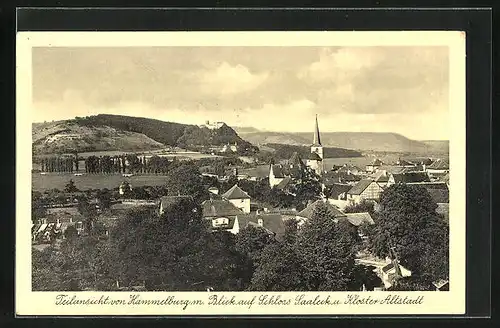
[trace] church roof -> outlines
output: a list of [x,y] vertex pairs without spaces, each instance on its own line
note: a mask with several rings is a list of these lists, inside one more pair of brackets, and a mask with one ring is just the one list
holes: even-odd
[[292,179],[291,177],[286,177],[275,187],[279,190],[283,190],[284,189],[291,183]]
[[235,185],[223,194],[222,197],[229,200],[232,199],[250,199],[250,196],[244,191],[236,184]]
[[291,157],[288,161],[288,164],[291,165],[295,165],[301,167],[305,164],[304,163],[302,160],[301,156],[296,152],[294,152]]
[[316,116],[315,127],[313,139],[313,146],[321,146],[321,143],[319,129],[317,115]]
[[323,161],[322,160],[322,158],[315,152],[311,152],[309,156],[309,160]]

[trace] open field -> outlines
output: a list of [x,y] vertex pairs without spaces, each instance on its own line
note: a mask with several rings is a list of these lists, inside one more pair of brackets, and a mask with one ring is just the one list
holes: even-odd
[[112,174],[108,175],[100,174],[91,174],[80,176],[75,176],[72,174],[59,174],[55,173],[42,175],[39,173],[32,173],[32,190],[37,191],[43,191],[56,188],[62,191],[71,178],[74,181],[77,188],[81,190],[94,189],[111,189],[116,188],[124,181],[128,181],[133,187],[142,186],[149,186],[164,185],[166,182],[166,177],[159,175],[141,175],[129,177],[124,177],[119,174]]
[[[86,152],[82,152],[78,153],[78,156],[83,159],[92,156],[117,156],[129,154],[133,153],[139,156],[143,156],[143,155],[147,157],[155,155],[162,157],[166,157],[171,158],[176,157],[179,159],[194,159],[209,158],[222,157],[220,156],[214,155],[180,149],[171,150],[169,149],[160,149],[156,150],[132,151],[127,152],[118,150],[100,151]],[[56,155],[53,154],[46,154],[35,156],[40,158],[47,157],[51,157]]]

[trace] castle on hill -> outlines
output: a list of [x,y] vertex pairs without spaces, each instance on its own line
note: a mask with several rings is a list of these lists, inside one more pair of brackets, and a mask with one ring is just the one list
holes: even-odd
[[313,137],[313,141],[311,147],[311,151],[306,161],[304,162],[298,153],[294,153],[290,159],[284,164],[280,164],[270,163],[269,176],[269,183],[271,188],[275,187],[279,189],[284,189],[291,181],[301,179],[305,169],[307,167],[313,170],[317,175],[321,177],[324,171],[323,156],[323,147],[321,143],[318,120],[317,115],[316,116],[315,125]]

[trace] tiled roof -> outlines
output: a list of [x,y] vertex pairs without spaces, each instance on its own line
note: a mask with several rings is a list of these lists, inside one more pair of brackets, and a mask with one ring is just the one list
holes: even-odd
[[348,191],[348,194],[355,195],[359,195],[372,183],[377,183],[370,179],[364,179],[360,181],[355,185]]
[[371,216],[368,212],[365,212],[361,213],[346,213],[347,219],[350,223],[356,226],[359,226],[364,223],[370,224],[374,224],[374,222]]
[[315,152],[311,152],[309,155],[309,160],[323,161],[322,160],[322,158]]
[[383,163],[380,159],[376,158],[378,159],[374,159],[369,165],[374,166],[378,166],[383,165]]
[[338,173],[339,172],[328,171],[330,172],[325,173],[323,177],[323,183],[326,185],[330,185],[334,183],[345,182],[353,182],[360,181],[361,177],[357,175],[353,174],[347,174],[346,172],[342,172]]
[[329,192],[327,196],[330,198],[334,198],[336,199],[343,193],[345,193],[351,189],[352,187],[351,185],[341,184],[337,184],[335,183],[329,186]]
[[329,203],[327,201],[326,203],[321,200],[317,200],[317,201],[307,206],[307,207],[297,214],[297,216],[309,219],[311,219],[313,215],[315,209],[318,205],[322,203],[326,205],[329,213],[332,217],[337,218],[345,217],[347,216]]
[[279,189],[277,190],[282,190],[284,189],[291,183],[292,179],[291,177],[285,177],[275,188]]
[[223,194],[222,197],[229,200],[236,199],[250,199],[250,196],[244,191],[236,184],[235,185]]
[[377,170],[378,172],[383,171],[394,174],[403,173],[409,170],[408,169],[402,166],[388,165],[382,165],[384,166],[380,166]]
[[407,173],[397,174],[392,174],[395,183],[403,183],[422,182],[430,182],[429,175],[425,172],[405,172]]
[[389,181],[389,176],[383,171],[377,171],[372,177],[374,181],[378,182],[385,183]]
[[442,170],[448,170],[449,168],[449,162],[448,160],[438,159],[426,168],[429,168],[427,169]]
[[294,152],[291,157],[288,161],[288,164],[291,165],[297,166],[301,167],[304,166],[304,163],[300,155],[296,152]]
[[202,214],[204,218],[211,217],[229,217],[244,213],[242,211],[233,205],[233,204],[226,200],[215,200],[211,199],[203,202],[202,205]]
[[272,167],[273,173],[276,178],[284,178],[284,174],[282,170],[282,166],[278,164],[274,164],[276,165],[272,165]]
[[281,215],[276,213],[270,214],[263,213],[261,214],[252,213],[248,214],[237,215],[237,218],[240,230],[243,229],[249,225],[260,227],[258,224],[259,219],[263,219],[263,228],[268,230],[276,235],[277,238],[280,238],[284,233],[285,229],[283,221]]

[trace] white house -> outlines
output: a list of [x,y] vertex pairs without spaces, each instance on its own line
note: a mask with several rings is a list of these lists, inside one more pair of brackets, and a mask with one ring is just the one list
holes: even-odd
[[[222,199],[212,199],[202,202],[202,215],[203,219],[210,222],[210,227],[214,230],[225,230],[234,233],[238,233],[234,231],[236,216],[239,215],[243,215],[244,213],[230,202],[226,200]],[[238,227],[235,228],[239,231]]]
[[380,195],[383,191],[383,188],[376,182],[370,179],[364,179],[360,181],[347,192],[347,200],[353,203],[359,203],[363,200],[375,200],[379,199]]
[[[393,284],[394,280],[397,276],[404,277],[408,277],[412,275],[412,272],[398,263],[396,265],[395,261],[388,261],[389,263],[381,268],[380,269],[379,275],[384,284],[384,285],[386,289],[390,288]],[[399,273],[398,271],[399,268]]]
[[383,165],[383,163],[382,161],[378,159],[374,159],[374,161],[373,161],[367,165],[366,166],[366,171],[371,173],[372,172],[376,171],[379,167]]
[[234,205],[236,207],[245,213],[250,213],[250,199],[251,199],[249,195],[235,184],[235,185],[222,195],[222,198],[228,201]]
[[425,168],[426,171],[429,175],[434,176],[443,176],[449,173],[449,160],[437,159],[430,165]]

